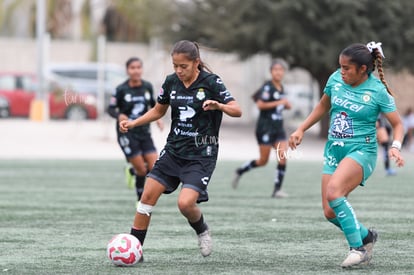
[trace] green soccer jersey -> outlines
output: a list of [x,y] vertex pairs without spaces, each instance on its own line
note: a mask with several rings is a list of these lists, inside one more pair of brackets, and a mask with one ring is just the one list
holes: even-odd
[[206,157],[213,158],[217,158],[219,130],[222,118],[222,112],[217,110],[211,111],[204,111],[202,107],[203,102],[210,99],[226,104],[234,99],[221,80],[217,75],[201,71],[197,79],[190,87],[186,88],[176,75],[172,74],[167,77],[163,85],[157,100],[161,104],[169,104],[171,107],[171,128],[167,139],[167,143],[165,149],[175,156],[186,159],[201,159]]
[[376,123],[379,113],[385,113],[392,112],[396,110],[395,102],[392,96],[388,94],[386,88],[379,79],[372,74],[369,75],[368,79],[356,87],[353,87],[345,83],[342,79],[340,70],[336,70],[330,77],[323,92],[330,97],[331,106],[330,113],[330,126],[328,140],[349,140],[356,143],[376,143]]

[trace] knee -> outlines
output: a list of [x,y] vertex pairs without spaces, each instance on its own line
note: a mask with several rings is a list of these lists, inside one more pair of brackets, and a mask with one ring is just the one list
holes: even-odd
[[264,157],[259,158],[261,159],[256,160],[256,165],[257,167],[266,165],[268,161],[268,158]]
[[185,215],[186,214],[192,211],[190,210],[195,206],[195,202],[187,198],[180,198],[177,203],[179,209],[181,213]]
[[328,202],[332,201],[336,199],[344,196],[344,194],[342,194],[338,188],[336,188],[334,183],[329,183],[327,187],[326,197]]
[[332,209],[332,207],[331,209],[328,205],[326,206],[325,206],[323,210],[325,218],[328,220],[335,218],[335,214]]

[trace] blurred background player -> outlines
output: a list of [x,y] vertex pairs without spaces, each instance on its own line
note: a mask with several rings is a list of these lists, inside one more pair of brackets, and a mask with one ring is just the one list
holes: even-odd
[[[126,133],[120,133],[118,123],[123,120],[133,120],[143,115],[156,104],[153,95],[153,88],[151,83],[142,79],[143,67],[142,60],[136,57],[132,57],[126,61],[126,70],[129,78],[117,87],[112,97],[108,108],[108,112],[112,117],[117,119],[116,127],[118,142],[127,160],[132,165],[126,167],[125,171],[127,184],[130,189],[135,186],[138,202],[142,194],[145,181],[145,177],[149,170],[151,170],[157,158],[157,152],[152,139],[149,124],[147,124],[137,127]],[[164,125],[161,120],[157,120],[158,127],[162,130]]]
[[277,198],[283,198],[289,195],[281,190],[282,185],[286,169],[287,143],[286,133],[283,124],[283,118],[282,113],[284,109],[290,109],[291,105],[286,96],[282,83],[283,78],[289,65],[282,59],[274,59],[271,64],[270,71],[272,79],[264,83],[256,93],[252,97],[256,105],[260,112],[256,128],[256,136],[259,147],[259,151],[260,155],[259,159],[249,161],[236,170],[236,174],[232,184],[233,188],[237,188],[242,174],[254,168],[263,166],[267,164],[272,148],[276,150],[276,155],[278,163],[276,169],[272,197]]
[[396,175],[396,171],[390,167],[390,160],[388,152],[389,151],[390,141],[390,137],[392,129],[392,128],[386,120],[385,118],[381,113],[378,118],[376,126],[377,128],[377,138],[378,142],[382,148],[383,150],[383,156],[384,166],[386,173],[387,177],[388,176]]
[[182,182],[182,187],[178,196],[178,207],[180,211],[197,234],[201,254],[205,257],[210,255],[212,251],[212,241],[209,228],[197,203],[208,201],[208,195],[207,188],[216,165],[218,152],[218,136],[223,114],[224,113],[232,117],[241,117],[241,110],[238,104],[217,75],[208,72],[201,59],[198,45],[190,41],[184,40],[176,43],[173,48],[171,55],[175,73],[168,76],[163,84],[155,106],[144,115],[133,121],[126,120],[120,121],[120,130],[125,132],[136,127],[159,119],[164,116],[170,106],[171,108],[171,128],[166,144],[154,166],[147,178],[142,198],[138,205],[131,233],[143,244],[150,221],[152,210],[162,193],[170,193],[176,190]]

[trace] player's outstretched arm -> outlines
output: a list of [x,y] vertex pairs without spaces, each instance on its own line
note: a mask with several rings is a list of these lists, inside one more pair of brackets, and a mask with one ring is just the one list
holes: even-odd
[[241,109],[239,105],[236,101],[231,101],[226,104],[220,103],[214,100],[207,100],[203,103],[203,107],[204,111],[213,110],[219,110],[223,112],[232,117],[241,117],[242,113]]
[[296,147],[302,142],[303,136],[305,131],[311,127],[317,122],[329,111],[331,106],[330,101],[330,97],[325,94],[324,94],[317,105],[305,120],[289,138],[289,146],[292,150],[297,148]]
[[142,116],[132,121],[126,120],[120,121],[119,125],[120,129],[120,131],[124,133],[128,131],[128,129],[147,124],[153,121],[155,121],[159,119],[164,116],[169,106],[168,104],[164,104],[156,103],[156,105]]
[[404,165],[404,160],[400,153],[401,149],[401,146],[404,135],[404,127],[402,121],[398,112],[394,111],[395,112],[386,113],[384,114],[387,119],[390,123],[393,129],[393,142],[391,148],[390,147],[388,154],[389,152],[390,159],[394,160],[398,167],[400,167]]

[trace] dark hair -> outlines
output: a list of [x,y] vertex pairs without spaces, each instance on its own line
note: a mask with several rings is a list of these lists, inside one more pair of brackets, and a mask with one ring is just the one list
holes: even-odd
[[271,61],[270,71],[271,70],[272,70],[275,65],[281,65],[284,69],[286,72],[289,68],[289,65],[288,64],[284,59],[280,58],[276,58]]
[[130,57],[126,62],[126,69],[127,67],[127,70],[131,63],[132,63],[137,61],[141,63],[142,66],[143,64],[143,63],[141,59],[137,57]]
[[347,47],[342,51],[340,55],[346,56],[350,58],[350,61],[358,66],[358,68],[365,64],[367,68],[367,73],[370,74],[377,68],[379,78],[386,88],[387,92],[391,95],[393,95],[393,93],[386,82],[383,70],[382,61],[382,57],[381,53],[377,48],[373,49],[371,53],[366,45],[357,43],[358,44],[353,44]]
[[189,60],[194,61],[196,61],[198,58],[200,63],[199,62],[198,68],[200,71],[205,70],[211,73],[211,71],[205,63],[201,60],[199,46],[197,42],[193,42],[186,40],[182,40],[175,43],[171,52],[171,55],[178,54],[185,54]]

